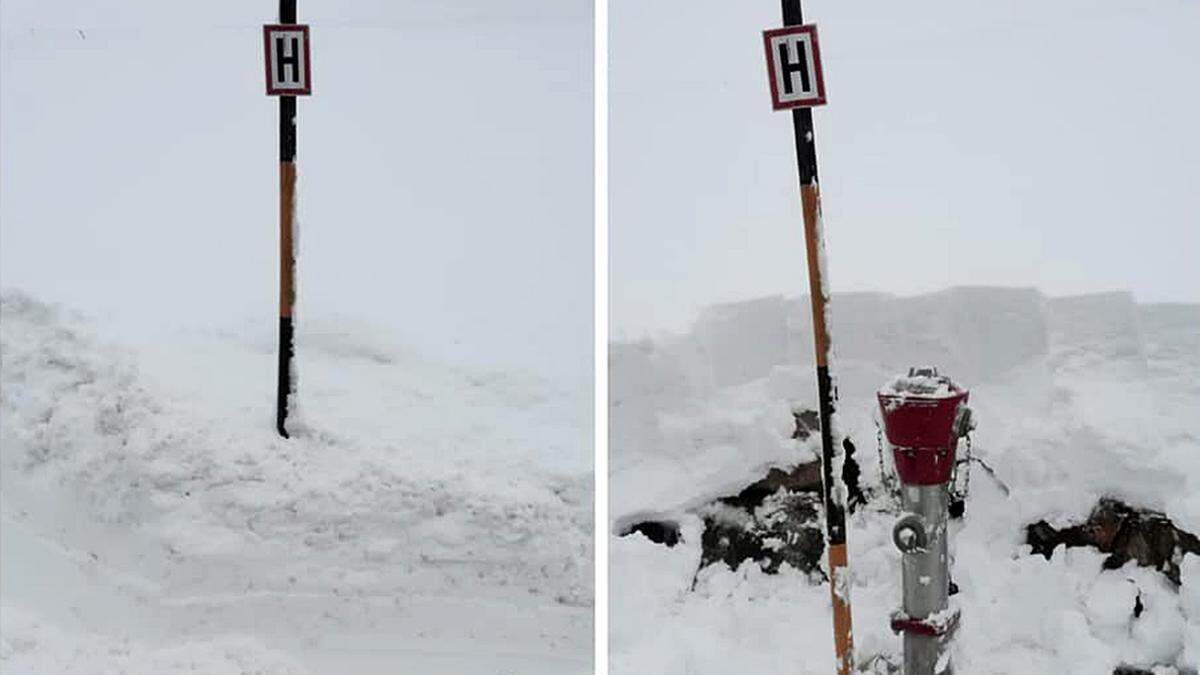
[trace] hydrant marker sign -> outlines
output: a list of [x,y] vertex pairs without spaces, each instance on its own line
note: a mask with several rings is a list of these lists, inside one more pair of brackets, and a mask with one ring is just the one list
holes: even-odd
[[764,31],[764,43],[773,110],[780,110],[825,105],[826,99],[816,25],[808,24]]
[[308,25],[292,24],[268,25],[263,26],[266,70],[266,94],[271,96],[311,95],[311,69],[310,62],[309,29]]

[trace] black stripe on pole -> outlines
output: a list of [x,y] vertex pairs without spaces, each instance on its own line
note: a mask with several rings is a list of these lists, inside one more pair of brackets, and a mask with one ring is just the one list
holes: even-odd
[[288,411],[288,399],[291,389],[291,364],[294,352],[293,317],[279,317],[279,339],[277,395],[277,431],[284,439],[289,437],[286,427],[286,423]]
[[785,26],[794,26],[803,24],[802,7],[799,0],[782,0],[782,7],[783,21]]
[[811,108],[792,108],[793,125],[800,185],[804,186],[813,185],[818,179],[813,119]]
[[[800,184],[804,186],[811,185],[817,181],[817,166],[814,127],[811,107],[792,108],[793,125]],[[783,22],[785,26],[804,25],[800,0],[782,0]]]
[[[296,105],[296,97],[285,95],[280,97],[280,160],[287,162],[294,161],[296,149],[296,129],[295,125]],[[279,23],[284,24],[296,24],[296,0],[279,0]]]
[[844,507],[832,498],[833,473],[832,460],[833,437],[831,420],[834,410],[834,397],[828,366],[818,366],[817,372],[821,437],[823,453],[822,470],[822,483],[825,493],[824,498],[826,513],[826,525],[828,542],[831,546],[846,543],[845,518]]
[[[295,124],[296,100],[295,96],[280,96],[280,160],[287,162],[294,161],[296,149],[296,129]],[[280,0],[279,7],[279,23],[284,24],[296,24],[296,0]]]
[[279,97],[280,126],[279,130],[280,144],[280,161],[287,162],[294,162],[296,149],[296,127],[295,123],[296,111],[296,96],[283,95]]

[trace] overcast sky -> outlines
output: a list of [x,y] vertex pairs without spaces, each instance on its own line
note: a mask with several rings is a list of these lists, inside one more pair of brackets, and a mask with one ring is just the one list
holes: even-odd
[[[815,112],[832,290],[877,290],[909,294],[968,284],[1035,286],[1056,295],[1125,288],[1142,301],[1200,301],[1200,86],[1200,3],[1184,0],[967,3],[806,0],[806,20],[819,26],[829,104]],[[700,305],[767,294],[801,295],[807,286],[789,114],[770,110],[760,31],[782,24],[777,1],[730,2],[722,0],[611,0],[610,138],[612,334],[628,337],[685,324]]]
[[[341,316],[384,326],[404,342],[453,360],[592,375],[592,7],[586,0],[474,0],[454,3],[299,0],[299,19],[312,25],[314,96],[299,101],[298,186],[300,237],[298,321]],[[278,103],[264,95],[261,25],[275,21],[277,3],[233,0],[186,3],[145,0],[105,3],[4,0],[0,15],[0,283],[144,330],[185,325],[222,328],[260,320],[268,332],[277,325]]]
[[[806,16],[820,26],[830,104],[815,113],[833,290],[886,290],[906,295],[961,284],[1033,285],[1055,294],[1127,288],[1144,300],[1200,300],[1200,149],[1199,4],[1185,0],[973,3],[808,0]],[[301,316],[342,313],[388,324],[414,343],[461,357],[542,363],[590,372],[591,301],[591,8],[587,2],[335,3],[301,1],[300,18],[313,24],[315,96],[300,103]],[[274,315],[276,106],[262,94],[259,24],[273,19],[274,2],[163,3],[146,0],[104,6],[27,0],[0,4],[0,282],[79,307],[159,324]],[[704,304],[767,294],[801,294],[806,286],[789,115],[770,111],[759,31],[780,24],[777,1],[611,0],[611,324],[617,336],[682,325]]]

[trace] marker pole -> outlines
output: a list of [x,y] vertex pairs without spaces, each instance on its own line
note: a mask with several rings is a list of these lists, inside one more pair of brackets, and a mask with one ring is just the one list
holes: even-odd
[[[832,420],[835,410],[835,396],[828,364],[831,348],[826,312],[828,302],[822,261],[823,241],[813,119],[811,107],[793,108],[792,113],[805,234],[813,327],[814,331],[822,453],[822,480],[833,618],[834,639],[838,675],[849,675],[853,664],[853,649],[849,570],[845,519],[844,486],[834,484],[841,472],[834,472],[834,465],[840,457],[834,442]],[[782,0],[783,22],[785,26],[803,25],[801,0]]]
[[[284,95],[279,97],[280,111],[279,127],[280,147],[280,292],[276,428],[280,436],[289,438],[286,426],[289,409],[289,397],[295,390],[292,368],[294,349],[295,265],[294,214],[295,208],[296,96]],[[279,0],[279,24],[296,24],[296,0]]]

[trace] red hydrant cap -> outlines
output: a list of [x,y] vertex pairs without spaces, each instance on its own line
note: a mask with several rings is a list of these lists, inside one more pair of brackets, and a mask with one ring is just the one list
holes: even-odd
[[877,393],[887,438],[893,446],[912,448],[944,448],[954,446],[956,442],[955,423],[959,406],[967,400],[969,392],[958,387],[948,377],[937,375],[935,371],[912,369],[909,376],[896,377]]
[[877,393],[886,437],[893,448],[897,470],[903,483],[923,485],[947,482],[952,472],[959,429],[955,428],[960,408],[967,400],[969,392],[958,387],[947,377],[938,375],[936,369],[914,369],[910,370],[909,375],[895,378]]

